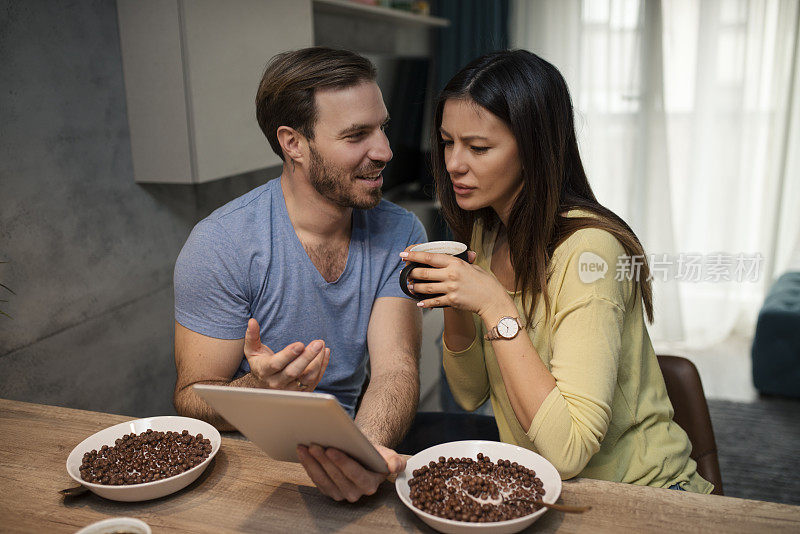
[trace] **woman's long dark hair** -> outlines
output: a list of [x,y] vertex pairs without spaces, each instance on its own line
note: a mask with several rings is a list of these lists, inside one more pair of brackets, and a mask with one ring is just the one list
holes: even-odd
[[[515,289],[521,290],[529,327],[532,323],[536,297],[541,293],[545,300],[545,314],[549,317],[551,304],[546,291],[549,263],[556,247],[578,229],[597,228],[610,232],[621,243],[627,254],[642,258],[637,285],[649,323],[653,321],[652,287],[642,245],[632,230],[621,218],[598,202],[588,182],[580,157],[575,133],[572,103],[565,80],[553,65],[526,50],[493,52],[472,61],[452,78],[438,97],[432,134],[432,162],[437,194],[445,218],[458,240],[469,244],[474,221],[480,217],[488,227],[499,222],[493,210],[487,207],[476,211],[462,210],[457,204],[450,178],[445,166],[444,149],[439,136],[445,102],[450,99],[468,99],[495,115],[508,126],[515,137],[522,166],[522,188],[511,209],[508,226],[514,230],[508,233],[511,261],[515,275]],[[566,217],[561,215],[572,209],[580,209],[591,213],[596,217]]]

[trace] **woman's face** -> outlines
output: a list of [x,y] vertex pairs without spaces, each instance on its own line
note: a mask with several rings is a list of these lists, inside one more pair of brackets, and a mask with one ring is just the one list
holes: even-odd
[[444,105],[440,134],[444,147],[444,159],[459,207],[466,210],[475,210],[487,207],[493,208],[503,222],[507,223],[508,215],[515,199],[522,187],[521,166],[516,140],[508,127],[496,116],[468,99],[448,99]]

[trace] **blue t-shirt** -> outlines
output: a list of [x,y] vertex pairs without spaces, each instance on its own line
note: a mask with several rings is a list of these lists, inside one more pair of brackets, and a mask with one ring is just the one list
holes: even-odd
[[[385,200],[371,210],[353,210],[351,236],[346,267],[338,280],[330,283],[325,280],[309,258],[290,221],[279,179],[274,179],[221,207],[195,226],[177,259],[174,276],[176,321],[194,332],[220,339],[240,339],[244,337],[249,317],[255,318],[260,325],[262,342],[276,352],[297,340],[306,344],[315,339],[323,339],[331,351],[329,364],[316,391],[332,393],[352,416],[366,376],[367,353],[366,348],[367,328],[374,300],[381,297],[405,297],[398,284],[401,261],[398,254],[409,245],[426,241],[425,230],[415,215]],[[244,356],[236,377],[249,372],[249,366]]]

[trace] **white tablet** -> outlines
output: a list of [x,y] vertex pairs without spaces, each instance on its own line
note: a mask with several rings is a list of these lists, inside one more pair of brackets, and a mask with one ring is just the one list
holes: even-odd
[[298,444],[308,445],[315,443],[325,447],[334,447],[348,454],[373,472],[388,473],[389,469],[384,459],[358,428],[333,395],[328,394],[195,384],[193,387],[199,396],[245,436],[276,460],[298,462],[296,448]]

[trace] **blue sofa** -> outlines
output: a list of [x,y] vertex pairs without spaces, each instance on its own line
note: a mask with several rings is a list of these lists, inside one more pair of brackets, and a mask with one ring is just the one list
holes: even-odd
[[752,349],[752,370],[754,384],[759,393],[800,398],[800,272],[789,272],[782,275],[769,290],[763,306],[759,314]]

